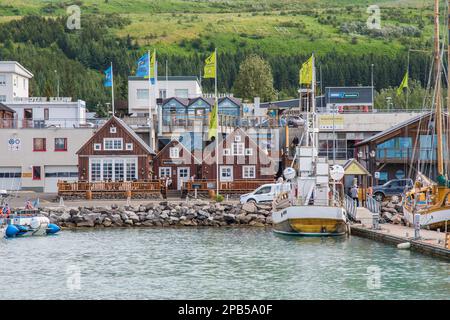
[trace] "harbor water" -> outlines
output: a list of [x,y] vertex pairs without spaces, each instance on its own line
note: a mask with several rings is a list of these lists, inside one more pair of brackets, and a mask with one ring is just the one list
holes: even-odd
[[450,264],[445,261],[353,236],[336,238],[294,238],[274,235],[269,229],[245,228],[163,228],[157,229],[113,229],[64,231],[56,236],[0,240],[0,299],[448,299],[450,295]]

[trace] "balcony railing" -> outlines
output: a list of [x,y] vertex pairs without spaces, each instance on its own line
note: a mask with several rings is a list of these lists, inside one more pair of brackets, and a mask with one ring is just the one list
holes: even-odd
[[[376,153],[376,157],[377,161],[389,161],[400,160],[404,161],[409,160],[436,161],[436,148],[420,148],[414,151],[414,148],[377,148]],[[446,158],[447,152],[444,152],[444,157]]]
[[86,119],[68,118],[55,118],[47,120],[45,119],[34,118],[32,119],[0,119],[0,129],[33,129],[56,128],[97,128],[107,121],[102,121],[96,120],[91,122],[86,121]]

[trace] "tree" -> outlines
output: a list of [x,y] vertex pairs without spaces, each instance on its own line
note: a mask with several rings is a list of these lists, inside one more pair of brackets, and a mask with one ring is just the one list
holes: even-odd
[[[401,95],[397,95],[397,91],[398,87],[390,87],[382,90],[375,95],[374,103],[376,109],[382,110],[387,109],[397,109],[420,110],[425,106],[429,107],[430,101],[430,95],[428,94],[426,89],[422,87],[419,81],[411,79],[409,82],[409,88],[404,90]],[[410,90],[407,94],[406,90]],[[443,100],[445,102],[445,95]]]
[[273,86],[273,80],[272,71],[269,63],[257,55],[252,54],[243,61],[240,65],[239,71],[233,89],[234,94],[239,97],[247,100],[251,100],[255,97],[260,97],[262,101],[272,101],[276,96],[276,92]]

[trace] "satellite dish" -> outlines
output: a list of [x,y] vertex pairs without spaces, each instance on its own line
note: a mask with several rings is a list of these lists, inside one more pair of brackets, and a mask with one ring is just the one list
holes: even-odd
[[295,168],[294,170],[292,167],[290,167],[286,168],[283,172],[283,176],[284,176],[286,180],[290,180],[294,178],[295,178],[296,174]]
[[333,180],[338,181],[339,181],[344,177],[345,171],[343,167],[339,165],[332,165],[330,169],[330,175]]

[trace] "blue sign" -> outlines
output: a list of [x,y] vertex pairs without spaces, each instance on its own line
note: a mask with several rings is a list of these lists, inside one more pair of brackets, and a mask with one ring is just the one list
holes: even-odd
[[355,92],[354,93],[338,92],[330,92],[329,94],[330,98],[336,98],[340,99],[349,98],[357,98],[359,97],[359,93]]

